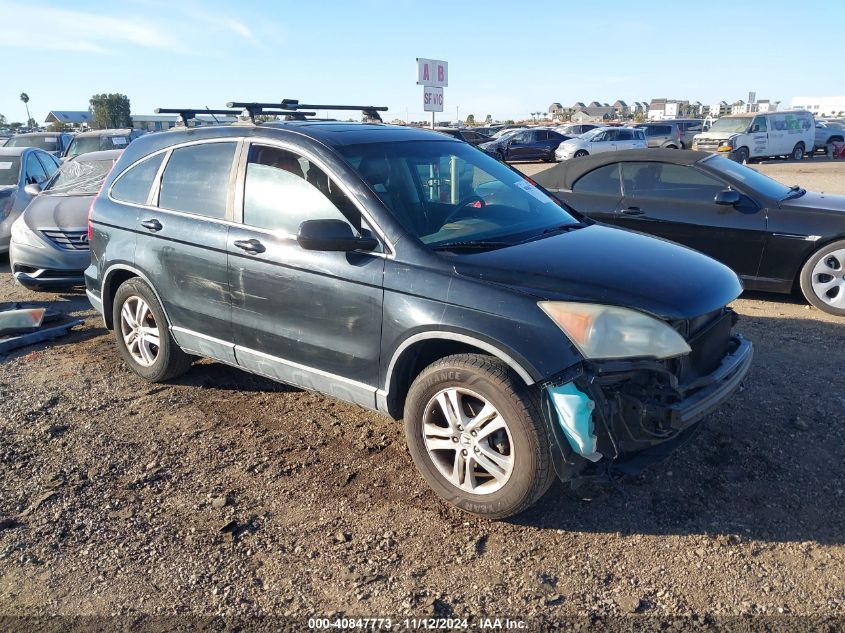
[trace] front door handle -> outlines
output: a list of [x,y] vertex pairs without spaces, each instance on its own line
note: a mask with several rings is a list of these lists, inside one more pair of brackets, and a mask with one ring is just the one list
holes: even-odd
[[623,208],[620,212],[627,215],[643,215],[644,213],[639,207],[631,206],[632,207]]
[[161,223],[156,219],[148,219],[150,220],[145,220],[140,223],[142,227],[147,229],[152,232],[160,231],[163,227]]
[[264,246],[261,242],[256,239],[251,239],[247,240],[238,240],[234,241],[234,245],[239,248],[247,252],[252,254],[261,253],[266,250]]

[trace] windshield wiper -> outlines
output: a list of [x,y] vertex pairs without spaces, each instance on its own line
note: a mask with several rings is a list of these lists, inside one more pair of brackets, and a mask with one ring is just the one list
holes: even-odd
[[482,240],[468,240],[439,245],[431,247],[434,251],[449,250],[483,250],[513,246],[513,242]]
[[790,187],[789,192],[782,200],[786,200],[796,198],[803,196],[806,192],[806,190],[797,185],[793,185],[795,186]]

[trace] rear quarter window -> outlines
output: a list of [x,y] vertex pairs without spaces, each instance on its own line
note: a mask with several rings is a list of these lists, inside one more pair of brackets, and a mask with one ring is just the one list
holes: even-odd
[[576,193],[585,193],[607,195],[621,196],[620,175],[619,163],[606,165],[589,172],[580,178],[573,184],[572,191]]
[[179,148],[173,151],[162,175],[158,206],[164,209],[179,211],[220,219],[226,219],[229,183],[237,142],[218,142],[202,144]]
[[111,197],[118,201],[143,205],[147,203],[151,187],[160,167],[165,154],[163,152],[137,163],[128,168],[115,182],[111,190]]

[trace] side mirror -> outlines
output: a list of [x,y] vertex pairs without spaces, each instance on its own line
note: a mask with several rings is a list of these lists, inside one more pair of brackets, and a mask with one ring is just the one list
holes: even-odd
[[305,250],[345,252],[358,250],[365,251],[374,251],[377,247],[379,242],[375,238],[363,236],[357,237],[348,223],[342,220],[326,219],[319,220],[308,220],[301,223],[297,236],[297,242]]
[[25,185],[25,192],[26,194],[34,197],[40,194],[42,190],[41,184],[37,183],[31,183]]
[[726,189],[717,193],[714,199],[715,204],[726,206],[735,206],[740,203],[741,197],[737,191],[731,189]]

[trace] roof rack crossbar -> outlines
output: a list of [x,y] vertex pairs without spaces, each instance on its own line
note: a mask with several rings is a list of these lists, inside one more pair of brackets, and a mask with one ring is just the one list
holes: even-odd
[[368,118],[381,121],[381,116],[377,113],[389,111],[387,106],[370,106],[327,104],[303,104],[294,99],[284,99],[279,103],[245,102],[228,102],[226,107],[235,108],[241,108],[247,112],[252,119],[261,114],[266,114],[268,109],[289,111],[316,110],[360,111]]

